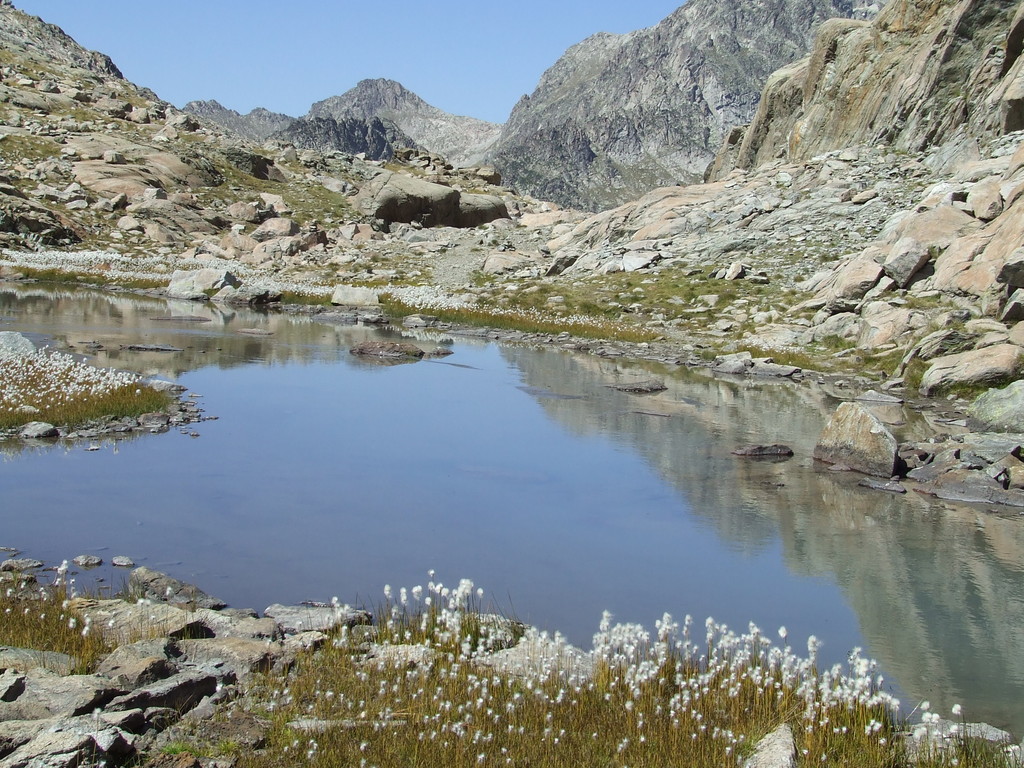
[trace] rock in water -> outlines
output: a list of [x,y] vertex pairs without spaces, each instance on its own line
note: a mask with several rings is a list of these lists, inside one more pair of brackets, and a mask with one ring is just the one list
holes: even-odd
[[357,356],[372,357],[395,360],[410,360],[421,359],[424,355],[424,351],[415,345],[404,342],[369,341],[361,343],[350,349],[350,353]]
[[733,455],[756,458],[764,457],[775,458],[786,458],[791,457],[795,454],[792,448],[783,444],[761,445],[754,444],[740,447],[732,451]]
[[825,428],[814,449],[814,458],[832,464],[842,464],[862,473],[887,478],[892,477],[896,471],[898,458],[898,445],[896,439],[880,420],[858,403],[847,402],[840,405]]
[[216,610],[226,607],[227,603],[209,595],[193,585],[182,582],[167,575],[142,566],[133,571],[129,578],[129,590],[140,592],[147,599],[179,605],[185,604]]
[[1001,389],[990,389],[979,397],[971,406],[968,411],[971,427],[1008,432],[1024,432],[1024,380],[1018,380]]

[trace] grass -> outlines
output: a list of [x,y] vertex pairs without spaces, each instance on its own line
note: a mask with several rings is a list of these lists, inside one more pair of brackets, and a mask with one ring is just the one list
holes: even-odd
[[27,600],[16,595],[14,589],[8,588],[0,596],[0,645],[66,654],[75,660],[73,671],[77,673],[86,673],[94,669],[98,661],[111,650],[104,641],[100,632],[92,632],[87,621],[79,614],[69,608],[65,593],[61,590],[40,590],[39,599]]
[[600,318],[575,316],[569,318],[543,314],[535,310],[507,310],[497,309],[417,307],[405,303],[384,292],[379,298],[386,312],[393,317],[400,317],[421,312],[429,313],[443,321],[474,326],[543,334],[559,334],[564,332],[580,338],[634,342],[644,342],[654,340],[659,335],[654,332],[623,323]]
[[169,405],[169,396],[139,383],[134,375],[108,369],[101,369],[79,362],[69,355],[38,353],[28,357],[0,357],[0,429],[16,428],[33,421],[44,421],[55,425],[76,426],[104,417],[122,418],[160,410]]
[[[593,666],[589,669],[551,662],[513,669],[487,664],[488,650],[471,581],[452,589],[431,582],[425,592],[418,587],[384,607],[385,622],[376,628],[377,650],[368,655],[363,633],[343,632],[321,650],[303,656],[289,677],[264,676],[255,693],[273,722],[265,750],[239,756],[239,768],[265,768],[285,764],[299,766],[638,766],[741,766],[761,738],[785,723],[791,727],[800,765],[902,766],[909,760],[900,734],[907,726],[895,713],[898,702],[883,692],[873,663],[853,652],[847,665],[820,670],[816,663],[817,640],[810,638],[806,658],[775,644],[753,625],[741,636],[709,619],[702,627],[664,615],[654,637],[637,624],[617,625],[606,614],[594,642]],[[964,745],[951,752],[926,756],[918,765],[1005,765],[1002,752]],[[524,642],[566,652],[563,643],[530,630]]]
[[112,279],[99,272],[87,272],[67,271],[56,268],[49,268],[43,269],[24,266],[19,266],[15,269],[26,278],[45,283],[61,285],[79,285],[117,287],[129,289],[146,289],[167,287],[167,278],[161,280],[141,278],[131,279]]

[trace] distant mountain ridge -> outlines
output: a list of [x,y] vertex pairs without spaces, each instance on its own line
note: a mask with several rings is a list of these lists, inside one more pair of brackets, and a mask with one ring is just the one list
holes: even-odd
[[257,142],[273,139],[292,142],[300,148],[324,151],[333,149],[353,153],[365,153],[372,159],[387,159],[396,147],[426,148],[444,156],[456,165],[465,166],[478,164],[500,133],[501,126],[474,118],[452,115],[431,105],[395,81],[384,79],[365,79],[345,93],[316,102],[304,117],[296,118],[258,108],[244,115],[224,107],[216,101],[193,101],[185,105],[184,110],[214,122],[241,136]]
[[215,100],[190,101],[182,109],[197,116],[214,122],[251,141],[262,142],[274,134],[290,127],[298,119],[281,113],[276,113],[258,106],[244,115],[225,107]]

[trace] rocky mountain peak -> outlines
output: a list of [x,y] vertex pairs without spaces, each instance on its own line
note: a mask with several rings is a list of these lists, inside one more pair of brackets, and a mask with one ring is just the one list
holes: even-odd
[[357,117],[367,120],[392,113],[407,112],[411,111],[435,115],[445,114],[440,110],[432,106],[397,82],[389,79],[377,78],[362,80],[353,88],[340,95],[330,97],[313,104],[306,116],[309,119],[319,117],[332,117],[336,119],[351,117]]
[[406,134],[412,143],[443,155],[458,165],[469,165],[480,162],[489,146],[494,142],[500,131],[499,125],[474,118],[453,115],[431,105],[396,81],[379,78],[362,80],[355,87],[344,93],[315,103],[306,116],[306,121],[321,118],[342,122],[354,118],[365,121],[380,119],[386,125],[390,124],[395,134]]

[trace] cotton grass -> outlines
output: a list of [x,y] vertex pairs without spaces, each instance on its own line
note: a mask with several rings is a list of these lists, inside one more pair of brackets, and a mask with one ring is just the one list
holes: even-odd
[[[432,580],[426,588],[388,589],[377,627],[346,630],[323,648],[300,659],[291,675],[266,677],[258,694],[274,722],[267,750],[243,757],[240,765],[257,768],[287,764],[302,766],[740,766],[764,736],[786,723],[794,734],[799,765],[896,766],[906,764],[897,701],[885,691],[874,663],[853,650],[846,664],[820,670],[817,659],[818,641],[810,638],[805,656],[775,644],[753,623],[741,634],[710,619],[701,627],[687,617],[679,623],[666,613],[656,624],[654,634],[637,624],[618,624],[606,613],[589,652],[572,655],[564,640],[531,630],[513,639],[495,627],[514,631],[515,623],[480,611],[481,596],[467,580],[452,589]],[[540,651],[532,658],[509,656],[516,641]]]
[[0,429],[11,429],[37,420],[59,425],[76,426],[97,418],[134,416],[163,408],[168,404],[168,396],[140,383],[139,377],[132,373],[94,367],[63,353],[42,351],[29,355],[6,354],[0,347]]

